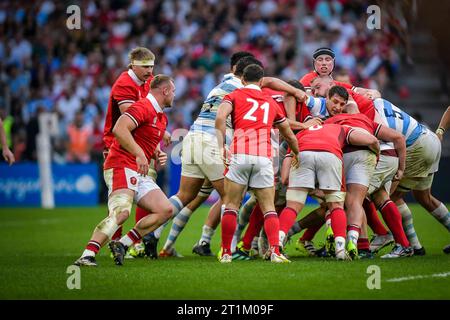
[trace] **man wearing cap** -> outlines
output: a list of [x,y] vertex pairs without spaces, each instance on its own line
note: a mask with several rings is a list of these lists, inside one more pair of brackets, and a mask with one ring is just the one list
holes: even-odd
[[[322,47],[315,50],[313,54],[313,66],[314,70],[308,73],[302,77],[299,81],[306,88],[307,92],[311,92],[311,81],[315,78],[319,76],[331,76],[334,69],[335,63],[335,54],[331,48]],[[346,83],[340,83],[335,83],[348,89],[354,89],[353,85]]]

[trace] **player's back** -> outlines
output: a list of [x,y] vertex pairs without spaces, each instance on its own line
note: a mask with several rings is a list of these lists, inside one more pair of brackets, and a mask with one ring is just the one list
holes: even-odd
[[365,115],[361,113],[354,114],[350,114],[342,113],[329,118],[325,122],[325,124],[337,124],[344,125],[356,128],[363,129],[369,133],[373,135],[375,134],[377,129],[379,125],[370,119]]
[[232,125],[234,132],[232,150],[234,154],[247,154],[271,157],[270,131],[274,124],[285,120],[284,115],[280,108],[271,97],[264,94],[258,86],[254,85],[249,85],[244,88],[236,90],[231,94],[226,96],[223,101],[228,100],[233,105],[233,109],[231,113]]
[[420,136],[426,129],[425,127],[412,117],[402,110],[394,105],[390,102],[382,98],[374,99],[374,105],[376,110],[380,116],[386,126],[397,131],[401,133],[405,136],[406,144],[407,147],[411,146]]
[[[211,90],[203,104],[200,112],[197,118],[194,122],[190,129],[193,131],[208,132],[215,135],[214,127],[218,108],[223,99],[227,94],[231,93],[235,90],[243,87],[241,80],[232,74],[226,74],[220,84],[219,84]],[[227,126],[230,127],[231,126],[231,122],[227,119]]]
[[351,128],[342,126],[337,124],[325,124],[323,125],[317,125],[301,131],[296,135],[298,142],[300,152],[305,151],[319,151],[330,152],[342,159],[342,149],[345,145],[347,136],[351,129]]

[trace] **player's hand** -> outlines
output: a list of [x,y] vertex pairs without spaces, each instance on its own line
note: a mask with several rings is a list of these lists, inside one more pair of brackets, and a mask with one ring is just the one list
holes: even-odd
[[137,171],[140,175],[145,176],[148,174],[149,167],[149,163],[148,160],[145,155],[140,155],[136,156]]
[[157,155],[157,160],[159,165],[161,166],[165,166],[167,162],[168,156],[166,155],[168,154],[162,151],[159,151]]
[[442,134],[436,133],[437,136],[440,141],[442,142],[443,138],[443,135]]
[[400,181],[402,178],[404,174],[404,171],[400,169],[398,169],[393,179],[393,181]]
[[293,154],[295,153],[291,152],[292,156],[292,160],[291,165],[292,168],[297,169],[299,166],[299,155],[297,154]]
[[315,118],[311,119],[303,123],[305,127],[305,129],[306,129],[313,126],[318,125],[322,125],[323,122],[322,119],[318,118]]
[[303,91],[299,89],[296,89],[295,92],[294,97],[300,102],[304,102],[307,98],[308,97],[306,93]]
[[8,164],[11,165],[15,162],[15,158],[13,153],[11,152],[9,148],[5,147],[7,148],[3,148],[3,152],[2,153],[3,157]]
[[166,147],[168,147],[172,142],[171,138],[171,134],[167,131],[165,131],[163,138],[165,148]]

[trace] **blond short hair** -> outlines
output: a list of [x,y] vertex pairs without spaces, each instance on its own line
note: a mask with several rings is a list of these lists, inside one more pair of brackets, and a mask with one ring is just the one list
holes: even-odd
[[171,82],[175,82],[174,81],[170,76],[162,74],[157,74],[152,80],[150,84],[151,89],[159,88],[160,87],[167,83]]
[[128,54],[130,62],[127,68],[131,68],[133,60],[137,60],[139,61],[144,60],[150,60],[154,61],[155,59],[155,55],[148,49],[144,47],[136,47]]

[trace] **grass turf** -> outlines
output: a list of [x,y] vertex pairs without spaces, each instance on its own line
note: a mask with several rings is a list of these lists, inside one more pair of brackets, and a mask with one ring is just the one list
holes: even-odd
[[[293,242],[287,246],[287,252],[292,260],[291,264],[276,265],[262,260],[234,262],[223,266],[213,257],[200,257],[191,253],[192,246],[200,237],[202,224],[209,208],[203,207],[196,212],[176,243],[176,249],[186,257],[153,260],[143,259],[126,260],[124,266],[118,267],[113,264],[107,248],[103,248],[97,259],[99,268],[81,268],[81,290],[68,290],[66,283],[68,278],[67,269],[80,255],[95,225],[103,218],[106,211],[105,207],[91,208],[61,208],[53,210],[29,209],[0,209],[0,225],[2,237],[0,263],[1,268],[0,299],[232,299],[450,299],[450,255],[442,253],[442,249],[450,240],[447,232],[434,218],[419,207],[412,205],[415,227],[427,252],[426,256],[398,259],[386,261],[379,258],[349,262],[337,262],[330,258],[324,259],[303,256],[295,249],[296,235]],[[371,265],[378,265],[381,270],[381,289],[369,290],[366,285],[368,275],[367,267]],[[217,252],[220,240],[220,230],[213,238],[213,250]],[[411,276],[423,276],[405,281],[392,282],[388,279]],[[124,230],[131,228],[134,218],[126,222]],[[323,240],[323,228],[316,237],[316,242]],[[161,239],[165,239],[170,228],[166,229]],[[312,209],[307,207],[302,216]],[[391,249],[385,248],[382,253]],[[164,244],[160,241],[159,248]]]

